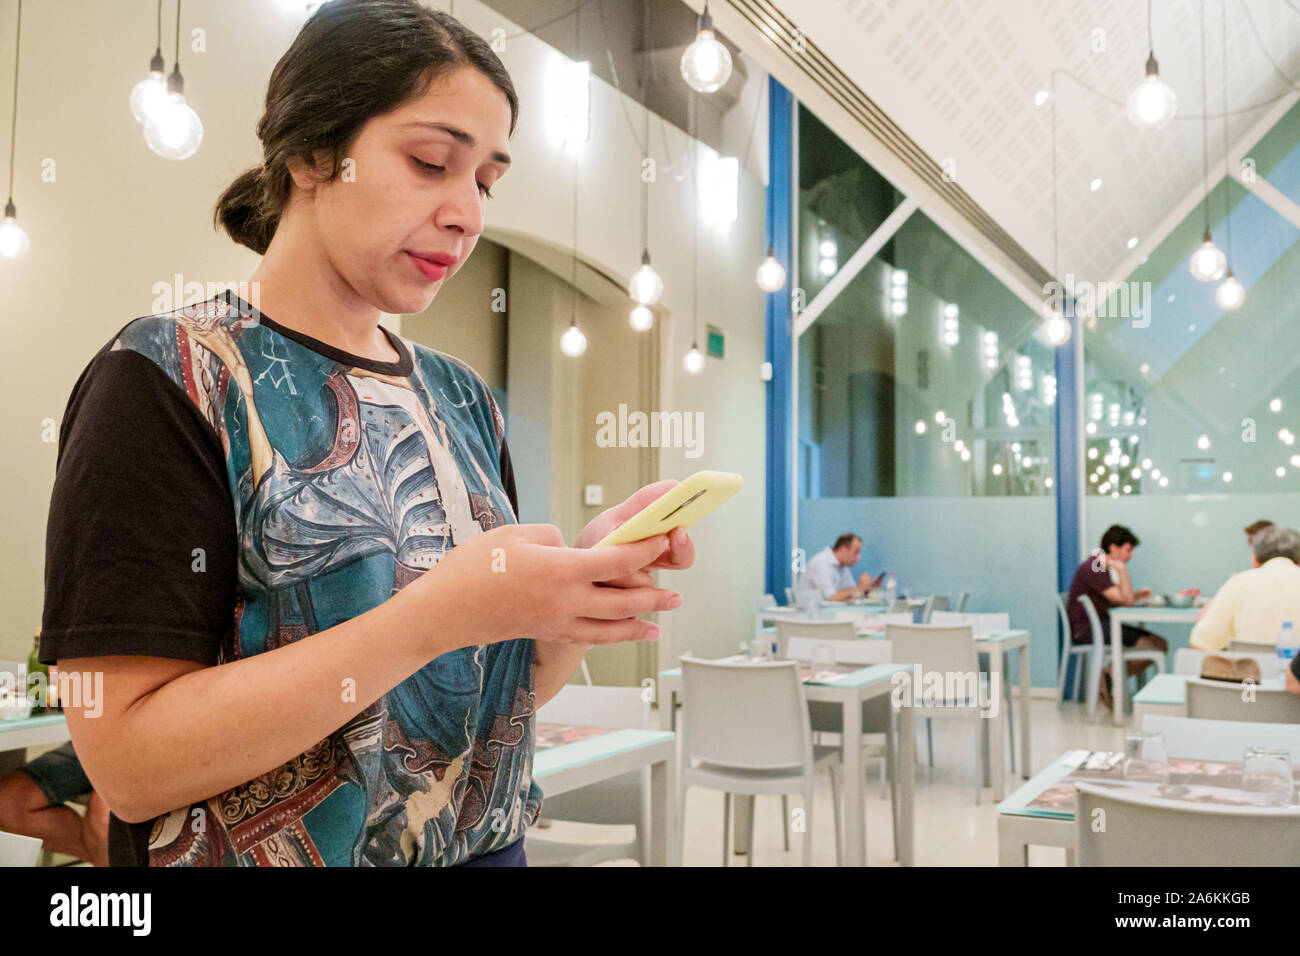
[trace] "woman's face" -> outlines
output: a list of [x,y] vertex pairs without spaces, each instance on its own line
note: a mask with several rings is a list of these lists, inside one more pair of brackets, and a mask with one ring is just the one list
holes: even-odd
[[[507,172],[511,106],[503,92],[474,67],[462,67],[433,82],[425,94],[387,114],[371,118],[358,133],[339,178],[316,187],[307,214],[314,218],[319,241],[335,273],[362,299],[388,314],[421,313],[435,297],[443,282],[463,266],[484,227],[487,191]],[[427,257],[445,257],[451,263],[441,266]]]

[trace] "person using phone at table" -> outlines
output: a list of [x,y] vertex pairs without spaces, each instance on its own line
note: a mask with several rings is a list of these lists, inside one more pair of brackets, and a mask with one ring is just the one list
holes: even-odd
[[816,590],[825,601],[844,601],[860,597],[871,589],[879,586],[885,574],[874,577],[865,572],[855,579],[851,570],[861,557],[862,537],[852,533],[844,533],[839,536],[833,546],[826,547],[809,559],[800,583],[800,590]]
[[[1075,572],[1068,595],[1067,614],[1071,627],[1071,638],[1074,643],[1090,643],[1092,639],[1091,625],[1084,607],[1078,600],[1079,595],[1087,595],[1096,609],[1102,628],[1103,641],[1110,640],[1109,608],[1120,606],[1133,606],[1151,595],[1151,588],[1134,589],[1128,567],[1140,539],[1129,529],[1120,525],[1111,525],[1102,536],[1099,549],[1085,559]],[[1168,651],[1166,639],[1143,628],[1126,623],[1122,625],[1123,646]],[[1100,697],[1107,706],[1111,706],[1111,693],[1108,669],[1099,688]],[[1129,661],[1126,666],[1129,677],[1138,674],[1151,665],[1140,661]]]

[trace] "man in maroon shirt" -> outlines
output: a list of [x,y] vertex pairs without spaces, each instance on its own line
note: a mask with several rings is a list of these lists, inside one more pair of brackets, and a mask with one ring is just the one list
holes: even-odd
[[[1087,595],[1096,609],[1102,630],[1102,642],[1109,640],[1109,609],[1116,606],[1130,606],[1151,595],[1150,588],[1134,590],[1127,568],[1139,540],[1131,530],[1121,525],[1112,525],[1102,536],[1100,549],[1084,560],[1074,574],[1067,601],[1067,613],[1071,626],[1071,638],[1074,643],[1090,643],[1092,639],[1091,626],[1085,609],[1078,599],[1080,595]],[[1134,625],[1122,624],[1122,641],[1124,646],[1168,651],[1168,643],[1164,638]],[[1107,707],[1111,707],[1110,671],[1106,670],[1099,689],[1100,697]],[[1138,674],[1151,665],[1141,661],[1131,661],[1126,664],[1128,676]]]

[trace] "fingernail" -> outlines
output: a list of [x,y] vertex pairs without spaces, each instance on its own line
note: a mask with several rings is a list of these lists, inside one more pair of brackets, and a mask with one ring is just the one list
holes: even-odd
[[674,594],[669,600],[666,606],[667,609],[674,609],[680,607],[682,603],[682,598],[680,594]]

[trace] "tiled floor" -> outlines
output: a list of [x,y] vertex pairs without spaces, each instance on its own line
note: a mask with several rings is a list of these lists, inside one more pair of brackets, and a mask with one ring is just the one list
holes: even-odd
[[[984,789],[980,806],[974,804],[974,745],[967,721],[938,720],[934,722],[934,768],[926,766],[924,721],[917,721],[918,749],[915,819],[916,866],[995,866],[997,862],[996,806],[990,789]],[[1123,729],[1111,725],[1109,710],[1099,709],[1096,721],[1091,724],[1077,703],[1060,708],[1051,700],[1031,701],[1033,773],[1039,771],[1066,750],[1078,748],[1123,750]],[[688,792],[683,863],[689,866],[721,866],[723,859],[722,794],[693,788]],[[755,866],[800,866],[802,834],[791,834],[791,851],[782,850],[780,797],[758,799],[755,826]],[[867,805],[867,853],[869,865],[897,865],[893,858],[889,797],[882,798],[877,761],[868,764]],[[813,826],[813,864],[831,866],[835,864],[829,776],[823,772],[816,783]],[[590,828],[556,822],[547,833],[559,838],[581,840],[597,836]],[[1030,865],[1064,865],[1064,851],[1050,848],[1031,848]],[[730,865],[747,865],[745,856],[731,856]],[[1008,794],[1019,784],[1008,780]],[[798,805],[798,798],[791,797],[792,808]]]

